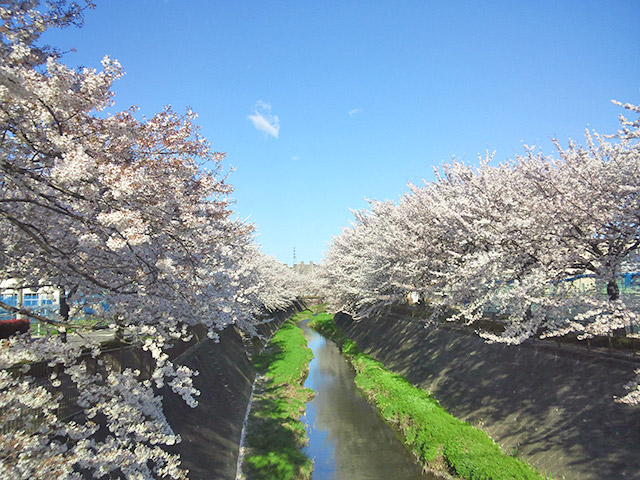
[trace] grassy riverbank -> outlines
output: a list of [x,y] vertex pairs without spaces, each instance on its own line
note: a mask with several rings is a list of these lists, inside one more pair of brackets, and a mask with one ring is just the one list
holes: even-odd
[[308,374],[308,365],[313,355],[307,346],[302,331],[295,324],[300,318],[300,313],[285,322],[275,334],[263,352],[254,358],[254,364],[260,376],[257,382],[254,394],[254,401],[249,420],[246,442],[248,451],[245,457],[243,470],[250,480],[267,480],[310,479],[313,467],[311,460],[300,451],[307,441],[306,433],[300,418],[305,408],[305,403],[314,395],[311,390],[302,386]]
[[504,454],[499,447],[486,433],[450,415],[429,393],[412,385],[403,377],[386,370],[383,365],[361,351],[352,340],[345,336],[335,324],[331,315],[322,312],[311,319],[309,326],[337,343],[357,371],[355,383],[368,397],[386,421],[399,429],[406,443],[414,452],[422,463],[432,469],[446,472],[457,477],[472,480],[540,480],[544,477],[521,460]]

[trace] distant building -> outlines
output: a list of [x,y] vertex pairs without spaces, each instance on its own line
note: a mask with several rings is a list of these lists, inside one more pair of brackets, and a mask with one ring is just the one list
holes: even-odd
[[293,265],[293,268],[296,273],[303,274],[313,274],[315,271],[316,266],[313,261],[312,261],[307,264],[306,265],[304,261],[301,262]]
[[[0,282],[0,300],[10,306],[17,307],[23,307],[45,317],[55,318],[59,310],[59,289],[52,287],[20,287],[15,279],[11,279]],[[13,313],[0,308],[0,320],[8,320],[14,318],[21,318],[20,314]]]

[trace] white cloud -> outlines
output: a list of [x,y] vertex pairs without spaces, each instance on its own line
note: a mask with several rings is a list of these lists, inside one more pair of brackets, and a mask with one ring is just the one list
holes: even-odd
[[301,158],[297,155],[294,155],[292,158],[293,161],[297,161]]
[[362,109],[360,108],[354,108],[356,109],[349,110],[348,113],[350,117],[351,117],[356,114],[362,111]]
[[270,112],[271,110],[271,105],[261,100],[258,100],[256,103],[256,108],[264,110]]
[[278,138],[280,126],[278,116],[271,114],[271,106],[260,99],[256,104],[256,109],[253,115],[248,115],[247,118],[251,120],[255,128],[265,133],[265,135],[270,135],[275,138]]

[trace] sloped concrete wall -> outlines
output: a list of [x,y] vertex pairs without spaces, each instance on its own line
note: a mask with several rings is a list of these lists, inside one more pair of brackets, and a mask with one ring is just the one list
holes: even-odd
[[[235,480],[237,460],[242,427],[255,373],[247,352],[260,352],[265,343],[287,318],[306,307],[302,300],[286,310],[273,313],[273,320],[257,326],[262,338],[245,339],[235,327],[229,327],[219,333],[220,342],[216,343],[206,337],[206,327],[191,329],[195,336],[188,342],[179,342],[167,352],[174,363],[188,366],[200,373],[194,379],[194,385],[202,393],[198,398],[199,405],[193,409],[167,387],[161,390],[165,415],[174,432],[181,435],[183,441],[169,450],[181,455],[182,465],[190,471],[189,478],[193,480]],[[131,346],[124,346],[102,352],[99,359],[86,354],[85,359],[90,369],[103,372],[98,359],[115,371],[121,371],[127,368],[140,370],[147,379],[152,373],[154,363],[150,353]],[[82,411],[75,402],[78,394],[75,385],[65,374],[59,374],[63,384],[58,390],[64,393],[66,400],[61,402],[57,414],[64,420],[83,421]],[[45,362],[33,364],[30,374],[46,384],[54,369]]]
[[190,480],[215,478],[226,479],[235,479],[238,446],[246,407],[249,400],[254,373],[250,361],[246,355],[240,335],[235,329],[228,329],[220,333],[220,343],[216,343],[209,339],[199,342],[182,355],[176,362],[199,371],[199,375],[194,380],[195,387],[202,393],[198,398],[199,406],[192,409],[178,396],[170,392],[163,392],[163,407],[167,418],[175,433],[181,434],[182,440],[173,450],[181,455],[183,464],[190,472],[189,476]]
[[[163,407],[167,418],[175,433],[181,434],[182,442],[171,449],[181,455],[183,467],[189,469],[189,480],[235,480],[239,445],[244,417],[249,400],[255,373],[245,349],[251,346],[235,328],[227,328],[220,333],[220,342],[216,343],[209,339],[198,341],[173,361],[199,371],[199,375],[194,378],[194,385],[202,393],[198,398],[199,405],[192,409],[178,396],[167,390],[163,391]],[[274,322],[263,324],[259,329],[264,338],[269,338],[292,313],[303,308],[300,304],[287,311],[274,313]],[[255,348],[259,350],[262,346],[259,341]]]
[[640,479],[640,408],[615,403],[613,396],[624,393],[623,385],[633,379],[638,363],[605,357],[579,348],[564,350],[546,342],[531,342],[516,347],[486,343],[474,333],[464,329],[448,328],[426,329],[419,319],[389,312],[378,317],[356,321],[343,314],[336,315],[336,322],[361,348],[393,370],[406,376],[412,383],[432,392],[442,405],[457,417],[483,429],[502,446],[505,452],[517,455],[557,479],[595,480],[606,479]]

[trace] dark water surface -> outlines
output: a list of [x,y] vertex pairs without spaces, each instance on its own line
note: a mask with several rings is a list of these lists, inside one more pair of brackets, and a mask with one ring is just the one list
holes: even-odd
[[314,462],[313,480],[333,479],[340,480],[390,480],[436,479],[423,473],[412,455],[384,422],[355,386],[353,369],[334,343],[307,327],[307,320],[299,324],[303,330],[309,346],[313,351],[314,357],[310,364],[310,373],[304,385],[315,391],[315,398],[306,405],[306,414],[301,418],[306,425],[310,444],[304,451]]

